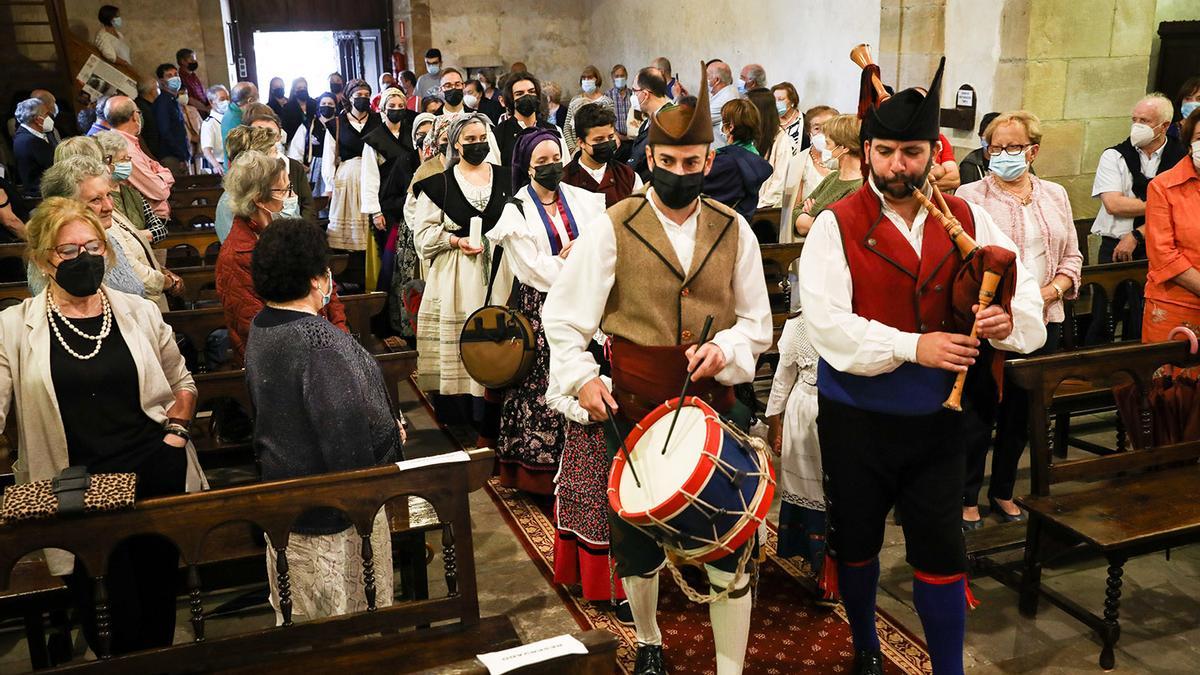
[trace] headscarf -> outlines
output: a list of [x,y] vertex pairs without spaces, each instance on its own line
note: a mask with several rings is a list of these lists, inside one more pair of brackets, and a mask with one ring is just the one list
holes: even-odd
[[557,144],[561,141],[558,133],[554,130],[532,127],[522,131],[518,138],[512,158],[512,193],[516,194],[519,190],[529,184],[530,178],[528,174],[532,153],[539,144],[550,139]]
[[476,112],[474,113],[461,113],[449,115],[451,121],[448,133],[447,164],[451,161],[458,159],[458,154],[455,146],[463,130],[467,125],[477,122],[483,125],[486,131],[490,131],[491,121],[487,116],[481,113]]
[[[415,148],[416,146],[416,139],[419,127],[427,122],[435,122],[429,133],[433,133],[433,129],[437,127],[437,117],[431,113],[423,113],[418,114],[414,119],[412,127],[412,140]],[[416,148],[419,150],[422,148]]]
[[[430,157],[435,153],[438,145],[438,139],[447,128],[453,120],[449,117],[443,116],[437,116],[430,113],[422,113],[422,115],[432,116],[434,120],[434,125],[426,137],[424,144],[424,148]],[[414,131],[418,125],[422,117],[418,116],[418,122],[414,124]]]
[[385,110],[388,100],[393,97],[400,97],[405,102],[408,100],[403,91],[395,87],[391,87],[381,92],[378,104],[380,116],[386,121],[386,114]]

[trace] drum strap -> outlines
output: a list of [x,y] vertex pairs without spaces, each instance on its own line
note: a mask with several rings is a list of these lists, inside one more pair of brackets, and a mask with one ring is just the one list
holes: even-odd
[[[749,593],[753,584],[751,583],[747,583],[741,588],[730,591],[727,596],[730,599],[736,599],[744,596]],[[719,594],[725,591],[724,587],[718,586],[710,582],[710,587],[713,593]],[[752,568],[757,566],[757,562],[751,561],[747,565]],[[748,542],[746,545],[750,545]]]
[[491,262],[491,268],[490,272],[487,292],[484,303],[486,305],[492,304],[492,291],[499,271],[504,250],[503,246],[495,246],[496,250]]

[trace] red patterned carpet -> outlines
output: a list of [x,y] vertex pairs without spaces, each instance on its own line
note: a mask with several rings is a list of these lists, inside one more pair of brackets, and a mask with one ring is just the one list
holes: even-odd
[[[788,675],[802,673],[847,673],[851,668],[853,655],[850,632],[843,609],[827,610],[811,604],[810,596],[798,580],[807,576],[800,563],[775,556],[775,533],[772,528],[767,540],[767,562],[761,567],[745,670],[746,675]],[[715,667],[707,609],[686,599],[669,574],[663,574],[660,583],[659,623],[664,635],[666,658],[674,673],[715,674]],[[554,529],[549,512],[518,491],[502,488],[493,478],[486,489],[549,583],[552,577]],[[878,612],[876,620],[889,672],[916,675],[931,672],[929,658],[924,646],[884,612]],[[622,640],[618,652],[619,672],[631,673],[636,649],[634,630],[617,623],[612,615],[556,586],[560,596],[583,629],[602,628],[615,634]]]

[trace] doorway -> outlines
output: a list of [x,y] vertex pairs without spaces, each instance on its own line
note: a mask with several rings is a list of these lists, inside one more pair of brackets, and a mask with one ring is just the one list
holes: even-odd
[[331,73],[339,72],[348,80],[360,77],[375,87],[381,72],[382,51],[380,44],[381,36],[378,30],[354,31],[257,31],[253,33],[253,49],[256,68],[255,81],[265,100],[270,80],[275,77],[283,79],[286,93],[290,95],[292,81],[303,76],[308,82],[310,95],[314,98],[327,91],[327,78]]

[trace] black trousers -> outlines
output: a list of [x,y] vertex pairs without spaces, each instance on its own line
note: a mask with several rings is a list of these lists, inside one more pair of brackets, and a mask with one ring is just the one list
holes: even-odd
[[[1107,264],[1113,262],[1113,252],[1121,239],[1102,235],[1096,264]],[[1139,242],[1136,247],[1133,256],[1133,260],[1143,260],[1147,258],[1146,247],[1144,242]]]
[[[117,655],[140,650],[172,645],[175,627],[179,553],[171,542],[153,535],[143,535],[130,538],[116,546],[109,557],[107,574],[104,579],[109,608],[112,654]],[[165,445],[135,468],[138,476],[136,499],[179,494],[185,490],[186,457],[185,450]],[[73,572],[64,579],[72,595],[77,617],[92,651],[98,653],[99,646],[94,603],[96,583],[77,558]]]
[[894,505],[902,513],[907,562],[914,568],[931,574],[948,575],[966,572],[966,555],[960,520],[959,495],[964,473],[965,454],[960,435],[961,416],[949,409],[921,416],[903,416],[872,412],[846,405],[821,396],[817,424],[821,450],[829,526],[826,541],[831,556],[845,563],[864,562],[877,557],[883,545],[886,516]]
[[[992,469],[988,492],[989,500],[996,499],[1011,500],[1013,495],[1018,465],[1029,438],[1028,392],[1005,375],[1003,399],[997,403],[994,383],[984,370],[974,369],[971,380],[964,407],[964,435],[967,447],[967,466],[962,501],[964,507],[978,506],[978,497],[984,478],[988,450],[992,449]],[[1047,339],[1044,346],[1028,356],[1039,356],[1056,352],[1061,338],[1062,323],[1047,324]],[[996,428],[994,443],[992,436],[993,424]],[[1012,359],[1023,356],[1013,354]]]

